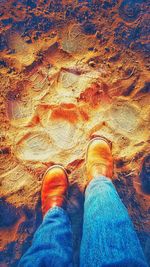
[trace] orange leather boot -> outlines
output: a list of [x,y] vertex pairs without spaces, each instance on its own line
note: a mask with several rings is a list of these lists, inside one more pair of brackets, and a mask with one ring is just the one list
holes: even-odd
[[90,141],[87,149],[86,160],[86,167],[87,171],[88,183],[95,177],[102,175],[107,177],[112,178],[113,174],[113,161],[111,149],[111,146],[108,140],[103,137],[98,137],[94,138]]
[[65,208],[67,200],[67,193],[69,185],[67,174],[65,170],[62,166],[58,165],[54,165],[48,169],[44,175],[43,180],[42,188],[41,192],[42,212],[43,216],[45,215],[48,210],[54,207],[60,207]]

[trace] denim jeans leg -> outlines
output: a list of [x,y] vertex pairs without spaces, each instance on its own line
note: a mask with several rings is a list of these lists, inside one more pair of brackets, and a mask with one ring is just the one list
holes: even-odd
[[66,211],[59,207],[55,207],[50,209],[45,216],[41,225],[36,232],[33,239],[32,245],[21,259],[19,263],[18,267],[72,267],[72,260],[73,256],[72,245],[72,231],[70,221],[66,212]]
[[148,267],[139,241],[137,236],[134,230],[133,225],[130,219],[127,211],[121,200],[118,195],[114,186],[111,180],[103,176],[99,176],[101,177],[96,177],[91,181],[86,190],[85,194],[84,215],[83,232],[80,255],[80,267],[104,267],[108,266],[121,267]]

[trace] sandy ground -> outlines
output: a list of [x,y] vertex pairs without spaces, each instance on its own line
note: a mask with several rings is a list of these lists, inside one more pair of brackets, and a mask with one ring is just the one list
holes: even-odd
[[150,97],[148,27],[147,1],[119,1],[99,1],[76,3],[79,1],[62,1],[62,4],[54,4],[50,1],[8,1],[7,6],[5,1],[1,1],[1,22],[2,27],[0,35],[1,43],[0,51],[1,56],[0,83],[0,185],[1,199],[0,216],[1,252],[2,266],[17,266],[18,260],[31,244],[33,235],[35,231],[41,222],[40,193],[43,174],[48,167],[56,163],[64,166],[68,172],[70,184],[68,210],[72,223],[74,235],[74,258],[75,266],[78,266],[78,254],[82,231],[82,225],[84,190],[86,184],[85,153],[88,142],[93,135],[102,135],[108,138],[112,143],[112,148],[115,165],[114,171],[115,183],[117,189],[130,214],[140,239],[143,249],[148,261],[150,262],[150,254],[149,219],[148,214],[150,199],[150,170],[149,139]]

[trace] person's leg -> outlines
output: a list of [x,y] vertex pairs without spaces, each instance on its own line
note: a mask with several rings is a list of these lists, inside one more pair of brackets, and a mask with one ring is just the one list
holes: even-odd
[[118,195],[114,186],[111,180],[113,176],[113,162],[111,148],[106,140],[99,138],[95,138],[90,143],[88,147],[86,162],[88,182],[85,194],[84,215],[83,232],[80,256],[80,267],[106,267],[111,266],[118,267],[146,267],[147,265],[139,241],[135,232],[127,211]]
[[65,210],[59,207],[54,207],[47,212],[40,227],[36,232],[33,239],[32,245],[21,259],[19,263],[18,267],[51,267],[49,266],[57,267],[61,266],[62,267],[72,267],[72,231],[70,221],[67,214]]
[[70,221],[68,216],[65,210],[67,193],[69,185],[67,175],[64,169],[60,166],[55,165],[47,170],[45,174],[43,179],[43,183],[41,193],[42,210],[43,216],[43,221],[41,225],[37,231],[34,236],[32,245],[26,253],[21,259],[18,266],[21,267],[50,267],[71,267],[72,265],[73,252],[72,245],[72,233]]
[[83,231],[83,235],[81,244],[80,265],[82,267],[96,267],[94,266],[102,267],[111,266],[118,267],[116,266],[125,267],[144,267],[148,266],[146,262],[138,239],[128,215],[127,211],[119,197],[110,179],[103,176],[93,179],[88,186],[85,193],[84,220]]

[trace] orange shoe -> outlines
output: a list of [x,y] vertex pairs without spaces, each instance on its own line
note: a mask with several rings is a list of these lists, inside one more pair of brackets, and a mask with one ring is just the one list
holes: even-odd
[[94,138],[90,141],[87,149],[86,160],[86,168],[87,170],[88,184],[94,177],[102,175],[107,177],[112,178],[113,174],[113,160],[111,150],[111,146],[108,140],[103,137],[97,137],[95,138]]
[[65,208],[67,200],[67,193],[69,185],[67,174],[65,170],[62,166],[58,165],[54,165],[48,169],[44,175],[43,179],[43,183],[41,193],[42,210],[43,216],[45,215],[48,210],[54,207],[60,207]]

